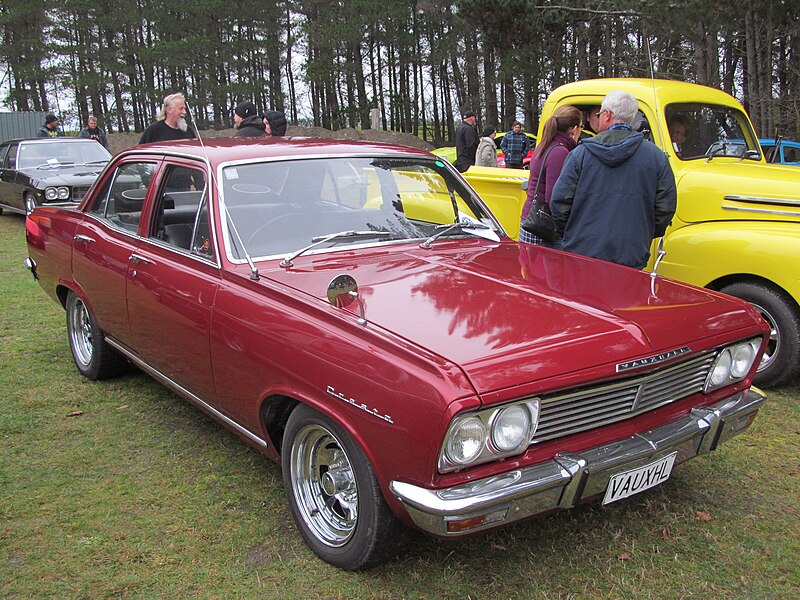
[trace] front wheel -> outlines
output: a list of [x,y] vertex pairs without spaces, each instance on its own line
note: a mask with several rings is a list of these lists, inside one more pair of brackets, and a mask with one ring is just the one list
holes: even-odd
[[396,547],[404,527],[394,518],[385,502],[373,470],[363,453],[344,430],[324,416],[304,405],[299,405],[292,413],[287,423],[282,445],[282,463],[284,487],[295,520],[306,542],[319,557],[333,565],[348,570],[364,569],[383,561]]
[[720,291],[750,302],[770,326],[769,340],[754,380],[756,384],[764,387],[777,386],[790,380],[800,372],[800,311],[788,296],[768,285],[757,283],[740,282],[726,286]]
[[24,200],[24,206],[26,215],[30,215],[37,206],[37,204],[34,196],[29,193],[25,193],[23,200]]
[[124,358],[119,354],[105,341],[104,334],[82,299],[76,293],[69,291],[66,303],[66,319],[69,342],[75,364],[82,375],[91,380],[96,380],[114,377],[123,373],[127,364]]

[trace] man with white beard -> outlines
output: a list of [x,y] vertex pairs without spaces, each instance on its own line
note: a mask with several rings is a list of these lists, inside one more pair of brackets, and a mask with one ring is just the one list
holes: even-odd
[[157,120],[144,131],[139,141],[140,144],[153,142],[186,139],[192,139],[196,136],[188,127],[186,120],[186,105],[184,96],[179,92],[165,97],[162,108],[156,118]]

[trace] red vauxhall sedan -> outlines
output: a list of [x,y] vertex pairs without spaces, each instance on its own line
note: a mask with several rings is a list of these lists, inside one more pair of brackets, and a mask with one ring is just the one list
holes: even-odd
[[48,296],[65,308],[67,336],[78,372],[92,381],[118,376],[132,363],[205,412],[282,467],[285,492],[300,533],[319,558],[346,569],[362,569],[386,559],[408,526],[446,539],[469,535],[589,500],[612,504],[665,482],[680,463],[715,449],[750,425],[765,397],[750,385],[769,330],[756,311],[743,301],[624,267],[510,240],[477,194],[448,163],[429,153],[399,146],[312,139],[272,138],[173,142],[136,147],[113,158],[76,211],[40,206],[27,218],[28,266]]

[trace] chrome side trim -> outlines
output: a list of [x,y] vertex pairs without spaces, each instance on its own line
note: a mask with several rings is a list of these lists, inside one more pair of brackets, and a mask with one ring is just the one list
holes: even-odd
[[726,206],[722,205],[723,210],[761,214],[796,217],[800,216],[800,213],[796,212],[762,209],[739,207]]
[[745,202],[765,204],[771,204],[789,206],[796,206],[800,207],[800,199],[791,199],[773,198],[735,195],[725,195],[723,199],[738,202]]
[[[675,465],[716,449],[720,444],[749,427],[765,398],[761,391],[751,387],[711,406],[696,406],[688,415],[628,438],[575,453],[558,453],[551,460],[449,488],[431,489],[395,480],[390,482],[390,490],[405,507],[416,525],[423,530],[442,537],[456,537],[499,526],[556,509],[569,508],[603,493],[612,475],[643,466],[676,452]],[[504,518],[458,533],[448,532],[448,521],[490,514],[505,514]]]
[[156,369],[146,363],[123,346],[111,338],[106,337],[105,341],[128,359],[155,379],[173,391],[204,410],[217,419],[228,425],[248,438],[258,445],[265,448],[268,447],[267,441],[261,438],[225,415],[207,403],[191,392],[187,390]]

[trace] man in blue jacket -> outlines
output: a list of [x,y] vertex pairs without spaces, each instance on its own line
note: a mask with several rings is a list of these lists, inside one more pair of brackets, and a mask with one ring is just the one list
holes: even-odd
[[647,265],[652,240],[663,235],[675,212],[677,195],[674,177],[665,154],[638,132],[634,132],[631,125],[637,115],[638,103],[630,93],[613,90],[605,97],[597,115],[600,133],[592,138],[584,139],[567,157],[561,174],[552,192],[550,206],[557,233],[562,237],[560,246],[563,250],[641,269]]

